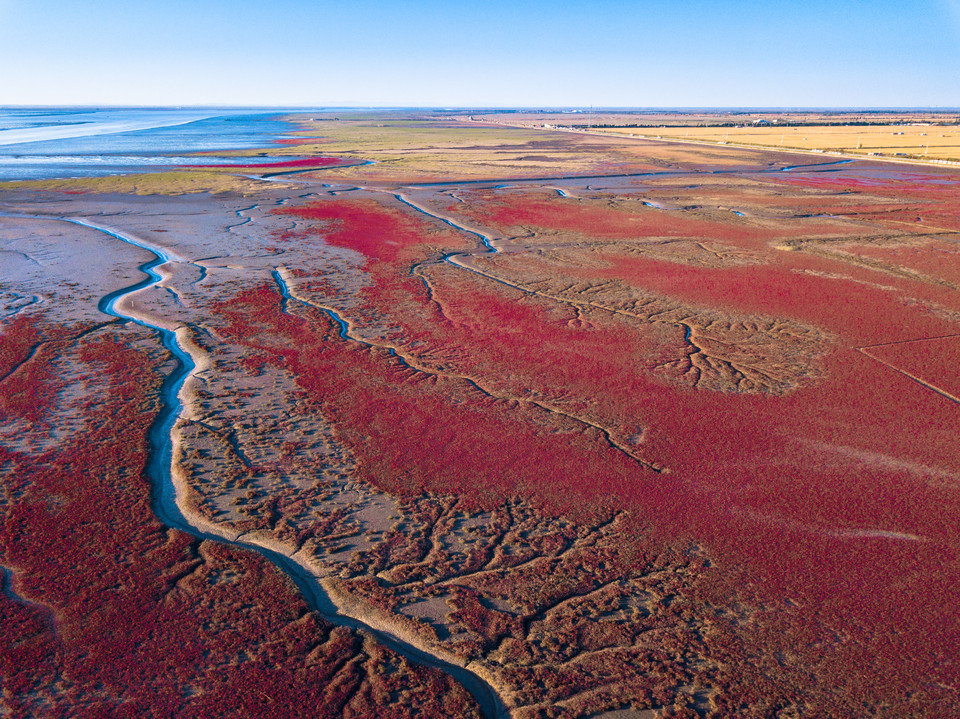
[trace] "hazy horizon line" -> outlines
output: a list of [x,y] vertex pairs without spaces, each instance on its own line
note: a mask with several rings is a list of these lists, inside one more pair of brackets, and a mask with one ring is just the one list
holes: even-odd
[[36,109],[145,109],[238,110],[249,109],[305,111],[366,110],[494,111],[577,112],[652,112],[675,111],[768,112],[801,112],[805,111],[842,112],[960,112],[960,106],[896,106],[892,105],[862,106],[797,105],[792,106],[736,105],[725,106],[720,105],[608,106],[566,105],[442,105],[337,104],[321,105],[271,104],[150,104],[100,103],[67,104],[45,103],[26,104],[0,104],[0,110],[13,109],[27,110]]

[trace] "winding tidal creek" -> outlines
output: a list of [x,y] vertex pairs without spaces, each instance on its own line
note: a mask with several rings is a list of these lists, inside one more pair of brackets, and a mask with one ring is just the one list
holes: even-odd
[[180,506],[174,477],[173,434],[184,407],[181,395],[184,385],[197,369],[197,362],[181,343],[176,331],[151,321],[149,317],[124,312],[122,300],[130,295],[158,284],[164,279],[156,270],[165,264],[183,262],[170,251],[118,230],[80,218],[0,213],[4,216],[47,221],[57,220],[89,228],[152,253],[154,257],[138,267],[147,277],[132,285],[109,293],[99,300],[98,307],[102,313],[153,330],[175,360],[175,367],[163,381],[161,392],[162,407],[149,432],[150,454],[147,471],[151,483],[152,507],[159,520],[167,526],[202,540],[215,542],[256,552],[284,572],[296,585],[310,608],[332,624],[367,633],[384,646],[418,664],[438,669],[448,674],[474,697],[485,717],[492,719],[508,716],[509,712],[494,688],[469,669],[443,660],[391,633],[372,627],[361,619],[347,614],[336,604],[313,572],[295,559],[272,549],[231,536],[225,528],[221,534],[207,524],[203,527]]

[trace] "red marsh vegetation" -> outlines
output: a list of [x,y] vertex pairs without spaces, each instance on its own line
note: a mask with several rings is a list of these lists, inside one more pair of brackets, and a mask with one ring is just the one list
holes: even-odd
[[[656,457],[673,469],[672,475],[651,477],[592,433],[548,418],[518,403],[489,401],[457,382],[419,377],[385,352],[349,346],[321,314],[306,322],[281,315],[278,295],[265,289],[241,295],[219,310],[230,323],[221,331],[295,373],[300,384],[323,403],[359,462],[361,477],[400,495],[453,491],[480,505],[517,495],[531,497],[542,509],[574,516],[628,507],[644,524],[658,526],[665,535],[703,541],[725,566],[715,599],[729,600],[729,591],[766,607],[754,652],[798,651],[808,669],[825,678],[838,672],[848,684],[838,691],[877,698],[898,694],[928,675],[951,681],[958,668],[940,660],[960,637],[950,631],[951,587],[960,577],[944,567],[945,553],[954,541],[946,518],[960,515],[956,500],[941,485],[917,481],[952,476],[952,470],[938,468],[936,447],[942,447],[957,412],[949,406],[922,409],[925,389],[884,378],[863,382],[870,368],[838,362],[829,368],[835,383],[812,394],[770,398],[715,394],[706,398],[648,383],[637,404],[649,420]],[[863,407],[915,407],[910,438],[890,434],[902,419],[886,411],[879,418],[864,414]],[[822,403],[842,433],[810,411],[810,404]],[[885,666],[883,681],[862,672],[873,661]],[[912,636],[930,636],[926,651],[917,652]],[[263,342],[265,327],[288,342]],[[850,640],[834,647],[830,633],[843,632]],[[257,320],[256,337],[245,332],[250,318]],[[832,649],[825,655],[814,650],[825,642]],[[844,387],[856,390],[843,400]]]
[[[826,192],[849,193],[862,197],[863,208],[854,211],[862,213],[864,219],[901,228],[910,227],[910,232],[921,232],[925,229],[940,229],[950,231],[960,231],[960,199],[956,191],[956,179],[949,175],[935,173],[882,170],[861,170],[832,173],[807,173],[778,177],[776,183],[786,186],[797,186]],[[840,216],[852,211],[847,203],[851,198],[847,195],[840,197],[824,197],[822,212],[835,212]],[[877,204],[877,197],[885,201]]]
[[333,157],[322,157],[318,156],[291,160],[262,163],[242,164],[195,165],[188,167],[210,169],[263,169],[267,170],[290,169],[316,169],[354,164],[356,161]]
[[[93,369],[100,381],[87,403],[84,429],[40,455],[0,449],[6,496],[13,499],[1,508],[0,541],[3,566],[12,569],[12,590],[0,597],[0,673],[4,680],[4,704],[11,717],[118,717],[473,716],[478,712],[470,697],[440,672],[415,667],[352,632],[330,626],[306,607],[289,580],[256,555],[197,540],[157,523],[151,511],[149,483],[144,473],[147,457],[147,432],[156,415],[160,360],[107,336],[85,339],[71,358]],[[42,381],[54,391],[40,394],[39,411],[48,411],[58,381],[48,373]],[[12,351],[3,334],[3,350]],[[386,707],[381,696],[394,697]]]
[[274,140],[275,144],[285,145],[316,144],[326,141],[326,138],[320,137],[289,137],[287,138],[281,138]]
[[887,363],[915,378],[951,395],[956,398],[960,398],[960,333],[945,337],[895,343],[865,348],[863,352],[870,356]]
[[733,233],[750,237],[759,233],[734,225],[687,218],[680,214],[653,208],[630,211],[597,203],[582,203],[571,199],[545,195],[538,192],[514,192],[502,194],[473,193],[470,203],[449,205],[443,209],[451,214],[461,214],[502,232],[507,232],[522,227],[533,227],[572,232],[590,237],[625,239],[647,236],[722,236]]
[[[281,313],[279,295],[263,287],[219,306],[227,335],[294,372],[302,386],[325,404],[370,482],[401,495],[454,491],[486,505],[521,494],[549,512],[590,513],[625,507],[666,541],[703,543],[722,566],[716,596],[764,608],[753,639],[756,652],[787,651],[800,686],[810,686],[798,666],[836,688],[837,695],[906,702],[910,712],[932,715],[910,703],[911,687],[956,683],[960,675],[951,647],[960,643],[949,586],[960,582],[960,568],[946,558],[956,549],[960,503],[948,489],[960,474],[957,404],[855,350],[865,344],[949,334],[955,324],[910,297],[950,300],[944,290],[816,254],[768,249],[758,265],[705,267],[610,253],[608,268],[528,264],[511,275],[512,255],[498,255],[489,271],[521,283],[526,274],[561,276],[561,286],[612,279],[684,303],[691,313],[713,313],[705,328],[721,341],[727,328],[761,317],[808,323],[825,337],[808,380],[784,395],[707,391],[667,383],[649,370],[651,345],[686,347],[682,326],[667,323],[653,331],[598,309],[579,318],[575,306],[513,289],[446,264],[425,266],[432,290],[410,275],[411,264],[437,254],[438,235],[375,202],[336,199],[286,211],[324,223],[298,241],[326,241],[364,253],[370,285],[361,291],[355,321],[371,311],[388,320],[390,341],[436,373],[412,371],[387,352],[342,340],[325,314],[296,318]],[[630,236],[629,220],[610,209],[555,210],[561,201],[533,201],[529,209],[509,199],[460,212],[488,226],[564,228],[586,236]],[[671,471],[654,474],[608,443],[600,430],[530,403],[530,398],[583,417],[634,443],[638,455]],[[721,232],[717,239],[753,232],[728,223],[696,224],[696,232]],[[458,376],[467,376],[495,394],[487,397]],[[255,317],[258,337],[246,329]]]
[[38,316],[33,314],[21,314],[3,327],[0,342],[0,377],[3,383],[0,395],[0,410],[9,420],[22,419],[34,423],[44,423],[43,408],[52,402],[54,396],[53,369],[50,362],[57,354],[67,330],[41,326]]
[[[836,260],[799,253],[783,253],[776,263],[718,268],[699,267],[642,257],[610,256],[611,266],[607,269],[569,270],[564,273],[575,277],[600,280],[618,279],[629,285],[704,307],[738,314],[769,315],[810,322],[823,329],[840,335],[855,345],[948,333],[952,325],[948,319],[937,316],[918,304],[910,306],[903,301],[906,282]],[[948,301],[950,296],[939,288],[910,287],[911,295]],[[852,296],[856,298],[855,304],[844,301]]]
[[[636,466],[634,461],[610,447],[598,431],[585,431],[573,422],[555,424],[544,410],[512,401],[492,399],[475,388],[469,380],[417,372],[385,351],[340,339],[337,326],[324,313],[313,313],[309,322],[281,313],[278,294],[266,286],[247,291],[216,308],[226,322],[220,330],[233,341],[255,350],[270,361],[294,372],[299,384],[321,401],[361,461],[361,475],[384,489],[402,496],[455,489],[475,506],[490,506],[521,491],[537,495],[544,503],[556,503],[556,509],[575,512],[576,508],[567,502],[564,487],[582,480],[565,472],[571,464],[584,467],[603,495],[625,494]],[[596,507],[583,506],[591,514]]]
[[324,243],[356,251],[367,257],[367,269],[395,271],[396,267],[383,268],[381,264],[422,257],[434,242],[446,248],[466,249],[474,245],[462,237],[450,232],[436,233],[431,226],[413,217],[408,213],[371,199],[355,200],[320,201],[300,206],[278,209],[276,213],[321,223],[299,237],[291,237],[294,241]]
[[956,287],[960,286],[960,248],[955,241],[933,239],[921,236],[916,242],[897,245],[876,245],[858,244],[843,248],[846,252],[877,262],[879,266],[918,272],[928,277],[947,282]]
[[[524,228],[570,233],[583,238],[626,240],[641,238],[685,237],[724,243],[739,247],[762,247],[768,241],[792,237],[850,231],[829,218],[791,222],[780,221],[776,226],[739,221],[730,213],[703,214],[699,207],[689,211],[646,206],[640,200],[632,199],[627,202],[565,198],[536,191],[518,191],[502,192],[478,190],[467,195],[468,202],[445,205],[443,211],[451,215],[469,218],[470,222],[504,233],[524,235]],[[692,201],[696,201],[696,195],[688,190],[685,195]]]

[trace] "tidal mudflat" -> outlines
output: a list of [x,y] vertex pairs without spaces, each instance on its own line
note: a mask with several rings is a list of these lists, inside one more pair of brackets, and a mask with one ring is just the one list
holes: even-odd
[[282,139],[164,172],[0,184],[0,404],[2,644],[3,707],[13,716],[579,716],[743,717],[958,716],[957,547],[960,388],[955,358],[960,338],[960,202],[950,168],[826,161],[807,155],[504,126],[499,118],[432,113],[288,116]]

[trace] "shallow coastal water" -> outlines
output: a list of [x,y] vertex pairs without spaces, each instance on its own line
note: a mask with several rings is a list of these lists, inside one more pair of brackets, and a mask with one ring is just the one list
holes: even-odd
[[[294,110],[204,109],[149,109],[135,108],[113,109],[78,108],[0,108],[0,180],[19,180],[108,175],[199,163],[197,157],[189,157],[190,153],[248,149],[268,146],[273,140],[296,127],[277,118]],[[237,159],[212,156],[203,156],[202,164],[229,164]],[[258,158],[247,158],[250,164],[258,163]]]

